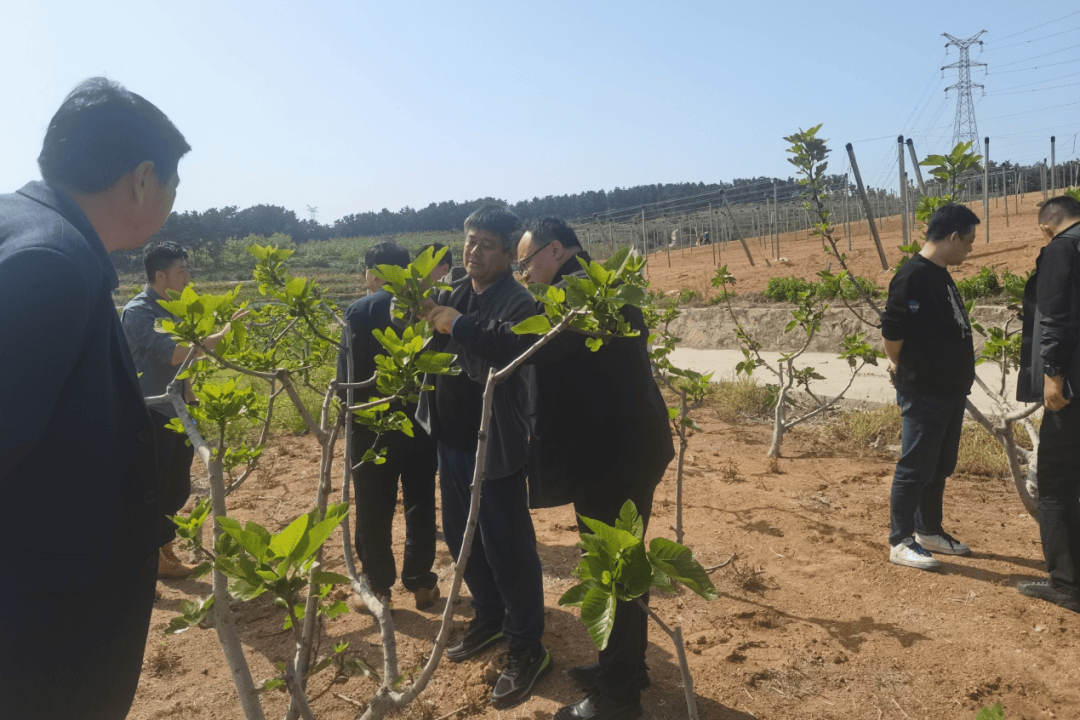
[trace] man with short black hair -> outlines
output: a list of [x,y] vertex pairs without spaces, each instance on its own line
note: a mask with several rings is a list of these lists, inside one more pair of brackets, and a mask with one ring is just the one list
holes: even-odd
[[1039,434],[1037,473],[1038,501],[1037,512],[1048,579],[1017,582],[1017,588],[1023,595],[1048,601],[1080,613],[1080,420],[1080,404],[1073,401],[1074,390],[1080,379],[1080,201],[1070,196],[1058,196],[1043,203],[1038,216],[1039,229],[1048,242],[1036,260],[1036,269],[1025,285],[1021,367],[1018,377],[1017,400],[1043,403],[1045,408]]
[[[538,679],[549,671],[553,660],[541,642],[544,629],[544,600],[542,574],[528,502],[526,479],[529,431],[528,406],[528,374],[519,370],[494,389],[491,426],[488,433],[478,525],[463,576],[471,593],[475,615],[462,638],[447,650],[447,658],[456,663],[478,655],[502,639],[509,644],[507,663],[492,692],[491,703],[500,710],[527,699]],[[431,346],[455,354],[462,371],[458,376],[436,375],[433,393],[424,393],[416,417],[437,441],[444,536],[452,554],[457,560],[466,529],[482,411],[483,388],[490,368],[502,367],[474,354],[451,339],[439,335]],[[454,268],[445,280],[453,290],[435,292],[431,299],[481,323],[522,320],[533,315],[533,296],[512,276],[513,247],[520,232],[520,220],[505,206],[490,204],[478,209],[465,220],[464,268]]]
[[[144,290],[125,305],[121,315],[121,321],[135,364],[144,398],[163,396],[191,349],[189,345],[179,343],[157,326],[157,319],[178,319],[161,306],[159,300],[170,300],[169,291],[180,294],[191,281],[187,251],[177,243],[165,241],[148,244],[144,252],[144,264],[147,280]],[[186,503],[191,491],[191,464],[194,457],[194,447],[188,442],[187,437],[166,427],[177,414],[171,402],[165,401],[153,405],[149,410],[154,427],[155,453],[157,457],[161,504],[159,578],[180,579],[190,576],[195,570],[194,566],[186,565],[177,558],[172,546],[175,538],[175,525],[168,516],[177,514]],[[206,337],[204,344],[212,351],[227,330],[223,330]],[[185,380],[185,400],[193,399]]]
[[[436,575],[432,570],[435,557],[435,476],[437,464],[436,446],[421,426],[415,423],[415,403],[397,403],[393,409],[401,409],[412,423],[412,437],[397,431],[379,434],[359,423],[354,423],[352,437],[352,473],[356,527],[354,541],[361,568],[373,592],[388,602],[397,576],[392,541],[392,526],[397,500],[399,477],[406,527],[406,537],[401,575],[403,586],[413,594],[416,608],[428,610],[440,596]],[[391,294],[383,288],[386,283],[373,272],[380,264],[406,268],[410,261],[408,251],[391,240],[372,245],[365,254],[365,282],[371,293],[350,305],[344,314],[349,326],[343,329],[337,367],[337,380],[343,383],[348,381],[347,333],[352,333],[353,382],[364,382],[376,373],[375,357],[386,352],[373,335],[374,330],[386,331],[391,325]],[[384,463],[360,462],[368,449],[385,450]],[[380,397],[369,390],[362,397],[354,390],[354,401],[361,402]],[[339,389],[339,396],[345,401],[347,392]]]
[[947,204],[937,209],[928,221],[925,246],[897,271],[890,284],[886,309],[881,319],[884,347],[902,416],[902,448],[893,479],[891,495],[890,563],[927,570],[941,566],[933,554],[968,555],[971,549],[942,528],[944,484],[955,468],[967,397],[974,379],[974,350],[971,329],[963,301],[947,267],[961,264],[971,251],[979,219],[969,208],[958,204]]
[[65,100],[49,124],[39,161],[43,182],[31,182],[16,193],[0,196],[0,429],[0,488],[10,509],[0,526],[0,551],[6,566],[0,601],[0,706],[4,717],[50,720],[81,718],[124,719],[137,687],[154,598],[161,516],[152,426],[111,294],[119,283],[108,252],[142,246],[166,221],[176,195],[178,161],[191,147],[160,109],[116,83],[96,77],[79,85]]
[[[535,367],[536,405],[529,451],[529,475],[536,506],[542,507],[573,503],[575,514],[614,525],[626,500],[633,500],[646,528],[650,518],[654,491],[674,453],[667,409],[653,376],[647,345],[648,331],[640,309],[627,305],[619,311],[638,336],[609,339],[595,353],[584,344],[585,336],[563,331],[528,359]],[[558,711],[555,720],[630,720],[641,715],[640,692],[651,684],[645,662],[648,616],[638,603],[618,601],[609,641],[595,664],[569,669],[569,674],[587,693],[583,699]],[[560,218],[548,217],[531,223],[517,246],[518,269],[524,281],[564,287],[566,276],[586,277],[579,260],[590,261],[574,230]],[[455,342],[471,352],[503,365],[527,350],[540,336],[514,334],[512,322],[487,322],[460,314],[452,308],[436,306],[428,313],[438,332],[451,334]],[[579,518],[579,532],[592,532]],[[543,306],[536,303],[533,314],[543,314]]]

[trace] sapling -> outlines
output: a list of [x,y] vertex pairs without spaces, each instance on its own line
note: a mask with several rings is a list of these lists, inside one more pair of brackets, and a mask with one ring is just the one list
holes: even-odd
[[693,552],[682,544],[661,537],[653,538],[646,549],[644,539],[644,523],[632,501],[628,500],[623,506],[614,527],[597,520],[579,516],[592,533],[581,533],[578,545],[584,553],[574,572],[580,581],[560,598],[559,605],[580,607],[581,617],[597,649],[606,649],[614,623],[617,601],[637,602],[672,640],[679,663],[690,720],[698,720],[697,705],[680,627],[669,628],[662,620],[640,597],[653,588],[670,593],[674,592],[674,584],[679,583],[707,600],[716,600],[717,593],[706,571],[695,558]]
[[[778,390],[774,412],[774,425],[772,441],[767,456],[780,457],[782,437],[787,430],[820,414],[835,406],[844,396],[859,372],[868,364],[875,365],[884,354],[866,342],[865,333],[848,334],[843,339],[839,359],[847,360],[851,373],[847,385],[831,399],[817,396],[811,389],[811,381],[825,379],[812,366],[797,368],[795,362],[807,349],[817,333],[828,306],[818,299],[815,293],[804,291],[798,293],[798,302],[791,312],[792,320],[785,326],[785,334],[797,330],[804,336],[800,347],[793,351],[782,353],[774,366],[761,355],[762,346],[739,321],[730,300],[724,303],[735,325],[735,331],[744,358],[736,365],[736,373],[751,377],[757,368],[764,367],[776,377]],[[812,409],[796,417],[789,417],[787,408],[789,395],[796,386],[801,387],[815,403]],[[726,289],[735,282],[726,265],[720,267],[713,279],[713,284]]]
[[680,339],[670,332],[670,323],[679,316],[680,299],[672,299],[662,313],[650,312],[646,318],[647,324],[657,330],[649,339],[653,349],[650,354],[656,376],[659,382],[678,397],[678,405],[668,408],[669,417],[679,441],[676,471],[676,515],[675,530],[677,542],[683,542],[683,482],[685,454],[688,446],[688,430],[700,431],[700,426],[689,416],[690,412],[699,406],[710,392],[710,381],[713,373],[704,374],[691,370],[676,367],[670,360],[670,356]]

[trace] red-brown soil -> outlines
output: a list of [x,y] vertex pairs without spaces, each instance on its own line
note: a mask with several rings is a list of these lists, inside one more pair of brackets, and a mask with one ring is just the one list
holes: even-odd
[[[711,573],[720,598],[710,603],[688,592],[672,597],[655,596],[652,605],[666,623],[683,629],[702,719],[869,719],[971,720],[978,708],[1002,701],[1008,720],[1080,717],[1080,616],[1017,594],[1015,582],[1044,575],[1037,527],[1005,480],[956,476],[950,480],[945,501],[946,528],[975,549],[971,558],[945,558],[941,572],[924,572],[888,564],[887,537],[892,460],[869,449],[841,450],[815,427],[788,434],[780,461],[765,458],[771,428],[752,421],[724,422],[708,407],[696,412],[702,431],[691,438],[686,463],[684,506],[685,541],[707,568],[735,560]],[[441,663],[429,688],[405,714],[407,718],[544,718],[581,695],[563,673],[569,666],[591,662],[596,653],[574,609],[559,608],[557,600],[571,584],[576,555],[573,511],[566,507],[534,512],[548,607],[545,641],[557,665],[525,704],[499,713],[485,703],[503,658],[499,649],[460,665]],[[243,717],[214,630],[194,629],[175,637],[162,634],[182,599],[206,596],[211,590],[206,580],[161,581],[132,719]],[[313,439],[277,437],[253,477],[230,500],[230,512],[241,519],[254,518],[276,531],[313,504],[318,452]],[[1032,215],[1035,199],[1030,195],[1009,229],[993,214],[989,246],[981,234],[972,258],[957,273],[965,277],[985,262],[1023,274],[1032,266],[1040,244]],[[241,636],[257,680],[276,674],[271,664],[292,651],[278,612],[267,599],[237,606]],[[794,264],[765,269],[759,244],[750,245],[760,266],[752,270],[738,245],[723,250],[723,260],[739,280],[738,291],[760,291],[771,274],[812,276],[826,261],[817,240],[782,241],[782,254]],[[648,657],[653,686],[642,694],[646,719],[686,718],[683,690],[671,641],[653,626]],[[411,597],[398,586],[393,597],[402,669],[415,668],[431,647],[440,616],[412,609]],[[331,671],[310,680],[318,719],[355,718],[358,708],[376,689],[373,681],[357,674],[331,685]],[[673,253],[670,270],[663,255],[652,258],[651,279],[661,289],[693,287],[705,292],[715,266],[705,248]],[[381,667],[378,631],[370,615],[352,613],[328,622],[325,646],[342,640],[375,667]],[[674,536],[675,465],[659,487],[649,535]],[[856,237],[849,257],[856,272],[886,283],[875,253]],[[440,542],[436,568],[446,589],[451,572],[450,555]],[[285,695],[273,693],[264,699],[268,717],[283,716]],[[342,570],[340,538],[335,534],[328,547],[328,568]],[[884,244],[891,263],[898,257],[898,230],[889,227]],[[466,597],[454,611],[458,625],[471,615]],[[395,547],[400,551],[403,540],[400,514],[396,523]]]
[[[691,288],[707,296],[719,293],[710,283],[718,265],[725,264],[736,280],[734,291],[738,294],[763,291],[771,277],[796,276],[817,281],[816,272],[828,266],[834,273],[841,270],[838,260],[823,249],[822,240],[812,236],[808,241],[805,231],[781,234],[779,257],[785,260],[780,262],[770,250],[770,239],[748,238],[747,245],[756,265],[751,266],[743,247],[737,242],[690,248],[666,249],[650,254],[648,276],[654,286],[668,291]],[[981,201],[969,205],[984,222],[978,228],[973,250],[964,263],[951,269],[957,279],[975,275],[983,265],[995,266],[999,275],[1005,269],[1022,276],[1033,268],[1039,250],[1044,242],[1036,223],[1037,205],[1042,195],[1028,194],[1018,200],[1014,195],[1009,202],[1009,225],[1006,226],[1004,207],[1000,198],[990,200],[989,239],[987,243],[986,224]],[[864,220],[861,224],[851,223],[851,247],[843,225],[834,227],[834,235],[851,271],[887,289],[892,272],[883,268],[875,245]],[[901,257],[902,234],[899,217],[892,217],[876,223],[887,263],[891,269]],[[922,242],[923,231],[917,228],[912,236]]]

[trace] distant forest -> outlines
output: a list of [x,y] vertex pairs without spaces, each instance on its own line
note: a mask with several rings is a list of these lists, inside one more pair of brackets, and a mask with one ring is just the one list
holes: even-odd
[[[466,217],[484,202],[503,202],[524,220],[546,216],[558,216],[571,221],[634,222],[643,214],[650,220],[666,216],[672,218],[720,203],[721,189],[731,204],[758,203],[773,199],[773,177],[738,178],[730,183],[679,183],[646,185],[532,199],[511,203],[495,198],[433,203],[419,210],[407,206],[395,212],[387,210],[346,215],[330,224],[322,224],[313,219],[299,219],[294,211],[272,205],[258,205],[241,210],[235,206],[172,214],[154,239],[175,241],[194,251],[216,255],[227,239],[253,235],[267,238],[276,234],[288,235],[297,244],[334,238],[382,237],[405,233],[440,231],[460,231]],[[795,178],[775,179],[777,200],[784,202],[798,198],[803,188]],[[1000,165],[991,161],[991,172],[1018,169],[1027,170],[1026,179],[1029,191],[1039,190],[1040,165],[1022,168],[1005,161]],[[829,176],[829,187],[839,191],[855,189],[844,175]],[[871,194],[884,193],[880,190],[870,190]]]
[[[731,203],[762,202],[766,195],[772,200],[772,178],[736,179],[733,183],[679,183],[646,185],[623,189],[591,191],[570,195],[550,196],[512,203],[498,198],[483,198],[465,201],[442,201],[418,210],[407,206],[395,212],[388,210],[347,215],[330,224],[322,224],[312,219],[299,219],[294,211],[272,205],[258,205],[241,210],[235,206],[172,214],[154,239],[176,241],[187,247],[198,248],[206,244],[218,244],[231,237],[288,235],[297,243],[337,238],[390,236],[401,233],[461,230],[465,217],[485,202],[499,202],[507,205],[523,219],[551,216],[591,221],[595,215],[604,220],[644,213],[651,219],[662,214],[689,212],[719,201],[719,190],[725,190]],[[782,202],[799,195],[800,187],[793,178],[776,181],[778,198]],[[836,176],[830,180],[842,187],[845,177]]]

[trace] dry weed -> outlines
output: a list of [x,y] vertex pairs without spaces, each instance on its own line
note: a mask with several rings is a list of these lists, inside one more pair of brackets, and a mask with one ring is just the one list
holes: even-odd
[[739,467],[733,458],[730,458],[720,464],[718,468],[721,480],[727,483],[733,483],[742,482],[745,480],[739,474]]
[[165,642],[160,642],[147,660],[147,669],[150,674],[155,677],[163,677],[179,667],[181,660],[180,656],[169,652]]
[[751,686],[772,692],[784,697],[802,698],[818,694],[810,678],[798,669],[793,667],[778,669],[768,669],[756,673],[749,678],[748,682]]
[[730,566],[732,570],[731,577],[734,584],[739,588],[745,591],[760,595],[763,595],[768,586],[764,578],[764,569],[760,566],[756,569],[739,565],[733,561]]

